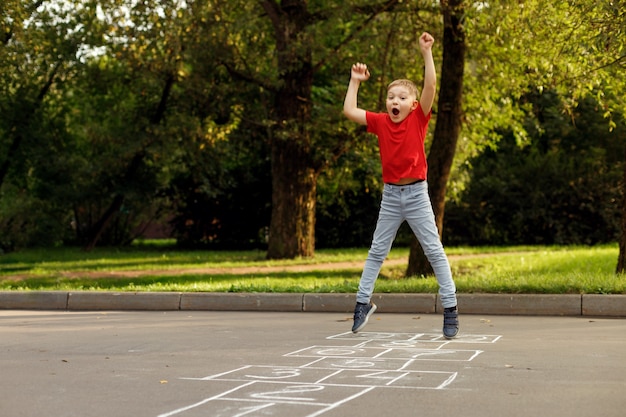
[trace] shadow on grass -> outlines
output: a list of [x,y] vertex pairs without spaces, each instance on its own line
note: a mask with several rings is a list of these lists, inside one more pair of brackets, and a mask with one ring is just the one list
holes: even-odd
[[17,280],[7,279],[0,281],[0,290],[22,290],[53,291],[57,290],[72,291],[100,290],[105,291],[180,291],[189,292],[200,291],[241,292],[245,291],[282,292],[299,292],[319,289],[320,292],[345,286],[351,291],[358,283],[359,275],[353,271],[309,271],[301,272],[254,273],[237,275],[229,274],[218,274],[214,275],[200,274],[184,274],[170,275],[166,273],[155,275],[145,275],[134,277],[98,277],[94,278],[77,276],[71,278],[59,276],[37,277],[30,277]]
[[134,270],[164,270],[189,266],[200,267],[210,264],[212,268],[226,265],[248,263],[261,263],[265,260],[263,252],[257,251],[235,252],[168,251],[156,250],[142,250],[131,248],[126,250],[108,249],[96,249],[91,252],[86,252],[79,249],[57,248],[50,249],[32,250],[23,253],[7,254],[0,256],[0,276],[18,273],[36,273],[42,270],[52,273],[56,271],[79,271],[88,269],[92,272],[129,269]]

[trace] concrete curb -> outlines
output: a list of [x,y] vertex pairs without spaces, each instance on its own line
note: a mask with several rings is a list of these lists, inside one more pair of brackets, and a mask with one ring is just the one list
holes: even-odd
[[[568,294],[562,295],[534,294],[459,294],[458,298],[459,310],[467,314],[485,314],[488,310],[490,314],[509,315],[547,315],[574,316],[583,315],[583,310],[582,308],[584,297],[583,295]],[[626,304],[623,304],[623,311],[626,312]]]
[[297,312],[302,311],[303,299],[302,294],[277,293],[181,293],[180,310],[202,310],[225,311],[278,311]]
[[180,293],[164,292],[156,292],[152,293],[144,292],[118,292],[114,293],[108,292],[69,292],[67,299],[67,305],[66,309],[72,311],[99,310],[176,310],[180,309]]
[[[35,310],[98,311],[104,310],[189,311],[199,310],[228,311],[332,312],[352,313],[354,307],[355,294],[296,293],[194,293],[160,292],[16,292],[0,292],[0,309]],[[462,314],[580,316],[626,317],[626,295],[576,294],[557,295],[541,294],[458,294],[459,309]],[[372,298],[380,313],[417,313],[426,314],[443,312],[436,294],[384,294],[376,293]]]

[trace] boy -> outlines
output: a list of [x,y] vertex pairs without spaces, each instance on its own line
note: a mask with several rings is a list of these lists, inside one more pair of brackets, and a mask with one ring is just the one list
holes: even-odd
[[343,113],[350,120],[367,126],[367,131],[378,135],[384,185],[378,220],[369,252],[362,273],[357,294],[352,331],[356,333],[362,329],[377,306],[370,301],[381,266],[388,254],[401,223],[406,220],[418,239],[435,273],[439,286],[439,292],[444,311],[443,333],[446,338],[456,337],[459,328],[457,307],[456,290],[448,260],[440,240],[428,192],[426,158],[424,148],[424,142],[436,90],[436,75],[432,53],[433,37],[425,32],[419,37],[419,45],[425,66],[424,84],[419,102],[417,87],[409,80],[396,80],[389,85],[386,103],[386,113],[374,113],[359,108],[357,104],[358,90],[361,82],[369,79],[370,74],[365,64],[357,63],[352,66],[351,77],[344,103]]

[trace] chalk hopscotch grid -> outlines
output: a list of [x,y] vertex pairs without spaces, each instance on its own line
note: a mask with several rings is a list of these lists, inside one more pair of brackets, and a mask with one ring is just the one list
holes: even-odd
[[[444,371],[420,371],[399,369],[395,370],[372,368],[374,369],[350,369],[326,367],[316,367],[311,364],[306,364],[299,367],[287,366],[249,365],[227,372],[202,378],[183,378],[190,380],[214,380],[244,382],[252,381],[291,385],[295,383],[317,385],[361,387],[387,387],[421,389],[442,389],[453,380],[457,373]],[[296,382],[288,379],[296,378]]]
[[469,362],[481,354],[483,350],[459,349],[449,349],[456,344],[484,344],[497,342],[501,336],[493,335],[464,335],[452,340],[445,339],[439,334],[431,334],[363,332],[356,335],[348,332],[327,337],[326,340],[353,341],[353,346],[313,346],[285,354],[283,357],[314,359],[298,366],[248,365],[229,371],[200,378],[180,378],[185,380],[242,382],[242,384],[231,389],[198,402],[158,416],[158,417],[208,415],[215,417],[259,417],[281,415],[289,415],[293,417],[317,417],[377,388],[438,390],[447,388],[457,377],[457,372],[419,370],[424,361],[444,361]]
[[384,347],[346,348],[338,348],[334,346],[313,346],[283,356],[302,357],[326,357],[339,358],[347,356],[362,359],[394,359],[417,360],[442,361],[471,361],[484,351],[479,350],[462,350],[440,349],[429,349],[405,347],[398,347],[388,348]]
[[372,332],[360,332],[354,335],[351,331],[327,337],[328,340],[342,340],[359,341],[359,339],[366,339],[361,343],[366,343],[372,341],[392,341],[389,343],[440,343],[444,345],[464,343],[471,344],[481,344],[485,343],[490,344],[497,342],[501,337],[501,335],[482,335],[460,334],[453,339],[447,339],[439,333],[394,333]]

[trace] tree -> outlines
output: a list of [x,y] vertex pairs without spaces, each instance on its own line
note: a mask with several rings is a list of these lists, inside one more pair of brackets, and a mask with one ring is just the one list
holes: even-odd
[[5,1],[0,8],[0,144],[0,202],[2,239],[9,248],[25,244],[55,244],[61,241],[69,223],[62,204],[51,191],[53,183],[57,181],[60,188],[69,183],[68,169],[45,170],[62,164],[63,158],[54,158],[68,145],[65,133],[65,118],[70,110],[62,87],[72,80],[80,70],[82,53],[80,47],[91,39],[95,16],[94,2],[83,1],[47,2],[39,0],[26,2],[16,1]]
[[[509,103],[515,103],[515,99],[532,90],[541,91],[553,89],[562,97],[565,108],[571,112],[582,98],[592,95],[597,99],[607,120],[607,128],[614,128],[613,112],[626,113],[626,104],[623,93],[626,89],[624,70],[626,66],[625,46],[626,42],[626,14],[622,2],[601,1],[591,2],[574,0],[560,3],[526,2],[523,8],[503,2],[492,3],[489,22],[481,20],[481,24],[486,24],[497,31],[490,30],[491,36],[473,44],[478,48],[487,47],[489,53],[483,54],[487,61],[477,57],[475,68],[492,67],[492,72],[499,75],[501,91],[510,93]],[[517,136],[519,141],[524,141],[524,133],[520,130]],[[524,60],[506,58],[512,56],[523,56]],[[506,97],[499,93],[492,96]],[[620,257],[625,256],[620,248]],[[622,230],[622,236],[626,235],[626,230]],[[623,229],[626,222],[622,222]]]
[[[522,123],[526,94],[555,90],[570,110],[586,95],[596,95],[610,126],[612,114],[623,108],[623,11],[617,3],[573,1],[550,4],[533,0],[522,6],[499,1],[467,4],[459,0],[436,3],[390,0],[348,2],[289,0],[278,1],[170,0],[157,3],[83,0],[28,1],[7,0],[0,5],[0,215],[3,239],[7,225],[19,236],[27,235],[19,221],[45,206],[49,217],[29,220],[33,228],[67,232],[70,217],[76,226],[77,239],[90,247],[99,243],[126,243],[142,217],[151,217],[161,210],[174,210],[183,235],[195,226],[200,241],[217,229],[235,231],[217,218],[234,211],[218,205],[230,196],[253,176],[264,183],[254,188],[262,219],[249,224],[261,230],[269,222],[268,257],[311,256],[315,242],[314,228],[320,174],[322,178],[324,209],[334,206],[332,189],[343,190],[345,199],[370,204],[375,198],[353,198],[357,192],[377,189],[376,149],[369,136],[342,120],[338,105],[344,96],[349,64],[357,60],[367,61],[374,73],[360,96],[369,109],[384,96],[385,85],[395,77],[420,78],[422,69],[414,63],[413,32],[427,29],[442,41],[443,59],[439,102],[435,108],[429,157],[431,194],[441,232],[445,197],[459,195],[462,184],[455,175],[457,166],[486,147],[496,147],[504,125],[520,144],[529,138]],[[203,208],[208,209],[201,227],[184,217],[190,212],[199,217]],[[272,171],[271,220],[267,179]],[[442,13],[449,32],[440,28]]]
[[[438,110],[434,136],[427,160],[429,169],[428,178],[430,196],[440,237],[443,231],[443,222],[445,203],[446,189],[455,154],[462,121],[462,98],[466,47],[464,23],[465,6],[462,0],[441,1],[444,24],[443,37],[443,55],[441,77],[437,108]],[[432,275],[432,269],[416,239],[413,237],[410,252],[406,275]]]
[[[4,115],[2,128],[6,151],[0,161],[0,187],[4,182],[12,165],[18,158],[18,154],[27,138],[30,125],[53,86],[66,70],[67,64],[73,60],[76,53],[77,43],[68,33],[72,28],[71,24],[63,24],[55,25],[55,13],[45,9],[37,11],[44,1],[40,0],[24,4],[18,1],[10,1],[2,5],[1,13],[2,37],[0,41],[0,70],[2,74],[2,88],[3,96],[2,111]],[[37,21],[39,25],[25,25],[29,19]]]
[[[624,65],[624,11],[612,2],[591,3],[580,1],[563,2],[551,4],[535,1],[525,2],[523,6],[496,1],[465,7],[463,30],[467,31],[468,57],[464,65],[465,84],[463,105],[464,135],[462,150],[465,155],[471,155],[486,147],[496,147],[499,139],[498,126],[508,127],[521,144],[528,136],[522,124],[525,104],[519,98],[535,90],[541,92],[553,87],[563,99],[567,109],[574,109],[578,100],[594,93],[606,109],[607,118],[617,109],[624,110],[623,100],[604,101],[604,92],[624,91],[624,77],[614,77]],[[429,273],[423,262],[417,263],[416,248],[412,247],[407,273]],[[433,189],[433,205],[438,217],[438,225],[442,222],[443,212],[438,195],[440,191]],[[445,183],[448,179],[430,171],[429,181]],[[451,168],[453,160],[443,160],[444,169]],[[442,2],[442,11],[446,9],[448,2]],[[449,63],[443,62],[442,74]],[[607,98],[619,95],[607,94]]]
[[[56,3],[37,2],[32,4],[46,24],[29,26],[48,29],[36,43],[17,43],[11,29],[5,39],[25,52],[21,64],[34,62],[33,69],[52,69],[50,87],[57,79],[55,104],[62,103],[68,111],[60,134],[67,143],[57,148],[58,161],[73,161],[66,165],[68,192],[73,186],[73,197],[64,203],[68,213],[72,212],[77,238],[88,250],[100,242],[121,244],[133,237],[128,233],[139,213],[160,197],[176,197],[178,192],[164,183],[197,164],[218,141],[208,136],[233,138],[235,131],[255,128],[268,138],[273,180],[273,215],[270,225],[269,257],[311,256],[314,246],[314,223],[317,176],[356,140],[353,133],[325,127],[312,129],[313,114],[335,122],[340,118],[323,116],[340,101],[331,99],[337,88],[327,63],[377,16],[401,3],[396,0],[360,5],[327,2],[311,5],[304,1],[223,2],[169,1],[155,6],[141,1],[126,7],[119,2],[67,1]],[[56,59],[40,53],[47,40],[72,45],[58,69],[72,69],[75,77],[59,76],[47,63]],[[254,108],[232,98],[243,91],[248,99],[252,91],[254,85],[259,97]],[[19,131],[14,142],[6,142],[6,149],[20,148],[26,129],[12,129],[9,122],[3,132]],[[200,178],[200,189],[207,195],[217,195],[215,184],[208,184]],[[9,2],[18,13],[4,20],[18,27],[19,2]],[[0,163],[17,167],[18,158],[10,156]],[[239,88],[225,83],[242,80],[249,87]],[[326,78],[321,88],[314,86],[315,76]],[[32,173],[49,173],[44,162]],[[314,93],[326,101],[314,108]],[[214,76],[226,69],[231,81]],[[24,79],[38,81],[46,79],[38,74]],[[27,72],[6,70],[7,75]],[[8,103],[6,109],[20,108]],[[194,158],[189,164],[183,155]],[[23,117],[28,112],[15,112]]]
[[311,139],[308,127],[311,119],[311,94],[313,82],[312,44],[310,39],[306,39],[306,28],[311,23],[306,1],[284,1],[280,3],[267,0],[260,3],[271,21],[274,32],[279,82],[274,97],[274,124],[271,136],[270,146],[272,177],[272,218],[269,229],[268,258],[292,258],[298,256],[312,256],[314,251],[314,235],[316,184],[318,171],[311,160]]
[[626,144],[626,127],[620,117],[616,116],[617,127],[610,132],[597,102],[593,97],[582,98],[570,116],[564,113],[561,99],[553,92],[545,91],[541,94],[528,95],[523,99],[532,104],[525,123],[530,138],[523,147],[519,146],[512,131],[503,131],[497,149],[487,149],[475,157],[470,158],[467,165],[460,169],[470,180],[457,201],[448,202],[446,213],[446,234],[448,243],[456,245],[573,244],[592,244],[613,242],[618,236],[622,197],[620,179],[623,175],[623,149]]
[[[322,169],[328,163],[319,156],[329,152],[331,160],[346,148],[340,144],[320,151],[315,146],[312,134],[312,94],[315,76],[330,56],[362,29],[362,24],[349,31],[322,54],[314,54],[315,46],[322,26],[335,14],[341,14],[339,9],[332,9],[330,4],[310,6],[306,0],[286,0],[279,2],[267,0],[260,0],[259,4],[268,18],[273,35],[272,54],[275,71],[270,79],[260,79],[249,70],[255,67],[233,50],[232,57],[239,57],[238,62],[224,62],[235,77],[255,83],[272,94],[272,99],[270,115],[271,123],[268,129],[272,178],[272,211],[269,229],[267,258],[293,258],[298,256],[313,257],[315,244],[315,216],[317,179]],[[365,21],[371,21],[374,17],[398,4],[398,0],[388,0],[371,6],[344,6],[343,10],[355,11],[366,16]],[[231,42],[235,48],[239,46],[236,42]]]
[[[205,152],[221,133],[214,120],[230,102],[216,94],[214,62],[219,54],[212,31],[217,19],[211,4],[171,1],[154,6],[143,2],[134,3],[131,9],[114,5],[102,12],[105,34],[110,41],[105,44],[103,53],[91,61],[90,72],[76,90],[93,91],[93,96],[86,97],[74,122],[89,134],[82,139],[100,146],[94,148],[104,150],[98,157],[99,170],[91,175],[99,185],[97,192],[77,203],[76,215],[81,227],[86,250],[93,248],[103,236],[110,235],[121,222],[125,228],[107,243],[125,244],[134,237],[131,233],[139,218],[173,204],[166,200],[173,195],[172,180],[205,156]],[[235,122],[224,122],[231,130]],[[211,105],[210,99],[217,101],[220,105]],[[107,145],[102,149],[104,136]]]
[[[616,273],[621,274],[626,273],[626,163],[623,164],[624,169],[624,173],[622,181],[623,193],[622,210],[621,233],[619,241],[619,252],[617,265],[616,269]],[[626,151],[623,159],[626,161]]]

